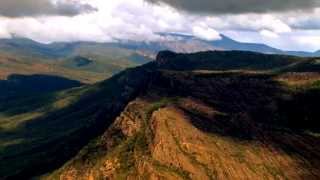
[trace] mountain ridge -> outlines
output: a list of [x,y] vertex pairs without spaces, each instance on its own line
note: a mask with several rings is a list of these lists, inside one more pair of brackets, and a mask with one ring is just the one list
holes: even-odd
[[[233,173],[223,166],[217,166],[218,161],[209,161],[217,156],[223,157],[222,162],[229,162],[228,166],[238,169],[248,177],[266,176],[272,178],[280,177],[303,178],[319,178],[318,168],[318,138],[319,126],[316,120],[319,115],[316,104],[319,99],[319,73],[310,71],[310,65],[319,69],[312,58],[302,58],[280,55],[269,55],[258,53],[235,51],[216,51],[186,54],[165,51],[159,53],[157,60],[136,68],[130,68],[104,81],[95,84],[43,96],[39,96],[5,102],[0,102],[0,139],[0,160],[0,174],[6,179],[32,177],[47,174],[38,178],[49,179],[128,178],[157,177],[189,179],[208,179],[216,177],[225,177],[225,173],[232,177],[239,175],[238,170]],[[264,153],[277,158],[270,160],[264,158]],[[24,137],[28,137],[23,141],[18,140]],[[214,142],[219,142],[218,149]],[[302,104],[305,108],[299,110]],[[171,158],[165,158],[172,153]],[[5,121],[9,117],[11,121]]]
[[[198,61],[200,57],[204,57],[204,53],[180,54],[166,51],[159,53],[157,61],[147,66],[153,73],[148,86],[140,95],[130,102],[106,132],[81,150],[78,155],[52,174],[42,178],[45,179],[96,179],[100,178],[115,179],[155,179],[159,178],[168,179],[219,179],[232,178],[257,179],[263,178],[278,179],[317,179],[320,175],[317,165],[320,161],[318,154],[318,147],[319,138],[310,136],[298,130],[310,128],[318,132],[319,125],[315,118],[319,113],[307,115],[311,121],[305,121],[295,113],[290,111],[291,108],[298,108],[303,104],[309,107],[319,99],[319,89],[314,89],[313,95],[301,95],[308,101],[300,101],[294,92],[287,92],[286,88],[278,78],[282,79],[282,73],[278,74],[262,72],[234,71],[240,67],[231,67],[229,72],[224,69],[211,71],[207,69],[203,70],[201,65],[204,61]],[[223,53],[228,54],[235,62],[246,57],[235,59],[230,54],[240,52],[206,52],[206,64],[220,64],[209,57],[216,54],[223,57]],[[178,62],[188,58],[186,69]],[[319,73],[312,82],[319,82],[320,78]],[[241,52],[249,56],[261,54]],[[293,98],[293,102],[288,98],[283,96],[289,96]],[[272,114],[278,114],[271,119]],[[291,103],[296,104],[287,108]],[[271,59],[272,55],[265,55]]]
[[1,45],[5,47],[6,43],[10,45],[22,45],[24,48],[24,45],[32,46],[27,48],[35,47],[40,49],[38,54],[47,53],[47,56],[58,57],[64,56],[69,53],[73,50],[78,46],[84,45],[84,46],[88,45],[106,47],[120,47],[140,51],[147,51],[144,53],[152,53],[154,58],[159,51],[168,50],[177,52],[186,53],[201,51],[216,50],[231,50],[250,51],[263,53],[270,54],[279,54],[299,56],[306,57],[319,56],[320,50],[315,52],[293,51],[287,51],[279,49],[260,43],[252,43],[240,42],[230,38],[225,35],[220,34],[221,39],[211,41],[198,38],[194,36],[176,33],[158,33],[158,35],[164,39],[157,41],[158,40],[148,42],[128,40],[122,40],[120,39],[115,42],[105,43],[78,41],[80,42],[55,42],[47,44],[43,44],[26,38],[20,38],[16,37],[12,39],[0,39],[0,51],[1,49]]

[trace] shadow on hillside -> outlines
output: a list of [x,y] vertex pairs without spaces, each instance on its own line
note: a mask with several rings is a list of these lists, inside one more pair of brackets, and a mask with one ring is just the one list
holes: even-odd
[[[25,142],[7,147],[0,154],[0,173],[20,179],[51,171],[61,166],[72,157],[93,138],[100,134],[111,124],[113,119],[119,114],[129,101],[148,89],[158,94],[162,97],[170,96],[179,97],[192,97],[200,100],[226,115],[213,119],[207,118],[203,115],[189,112],[194,118],[193,125],[203,131],[231,137],[237,140],[251,141],[266,137],[272,146],[278,147],[289,153],[295,154],[300,153],[309,160],[316,159],[319,151],[309,150],[310,146],[319,147],[315,143],[319,141],[309,137],[308,148],[298,146],[299,137],[294,138],[290,137],[291,129],[295,129],[291,121],[286,121],[280,117],[287,117],[287,113],[295,113],[288,108],[288,112],[280,108],[289,104],[296,96],[291,94],[278,83],[272,80],[270,75],[247,75],[235,73],[213,74],[198,74],[178,73],[165,75],[155,72],[151,75],[147,70],[136,68],[121,73],[96,86],[93,91],[84,93],[72,104],[64,108],[31,120],[18,127],[15,132],[7,133],[0,132],[0,138],[11,140],[22,138],[28,139]],[[306,122],[296,118],[297,125],[302,125]],[[281,127],[281,131],[275,131],[273,127]],[[318,96],[310,98],[316,102]],[[289,129],[287,134],[283,129]],[[277,132],[268,134],[263,132]],[[154,83],[149,84],[150,80]]]
[[[242,122],[243,118],[256,123],[261,123],[267,126],[274,126],[286,128],[293,130],[309,130],[315,132],[320,132],[320,123],[318,120],[320,117],[320,111],[317,110],[320,99],[320,88],[310,88],[297,91],[292,91],[274,79],[273,75],[257,74],[233,73],[178,73],[172,74],[169,72],[162,72],[163,75],[159,75],[151,89],[155,89],[160,96],[192,97],[200,100],[204,102],[220,112],[227,115],[220,117],[221,121],[229,121],[233,123]],[[242,131],[239,135],[246,138]],[[225,125],[221,124],[221,128]]]
[[266,145],[278,148],[289,154],[303,157],[310,162],[320,164],[320,145],[319,147],[320,138],[306,134],[305,131],[320,132],[320,111],[318,110],[320,99],[320,89],[309,89],[304,91],[296,92],[291,91],[273,79],[272,75],[243,74],[239,73],[207,74],[176,73],[172,74],[164,72],[169,74],[159,76],[153,85],[154,93],[161,97],[185,97],[200,100],[222,114],[211,117],[205,112],[201,112],[187,108],[181,107],[191,118],[191,123],[200,130],[207,133],[211,133],[232,138],[237,141],[257,141]]
[[51,92],[55,92],[81,86],[83,84],[77,81],[68,79],[63,77],[48,75],[19,75],[13,74],[8,77],[7,80],[0,80],[0,111],[8,116],[11,116],[24,113],[30,112],[42,107],[54,101],[55,95]]
[[83,84],[78,81],[72,80],[62,77],[50,75],[43,75],[39,74],[33,75],[23,75],[13,74],[8,77],[7,80],[0,80],[0,100],[3,99],[7,99],[15,97],[20,97],[32,95],[37,95],[40,93],[44,93],[57,91],[71,88],[80,86]]
[[[0,150],[0,179],[2,176],[14,179],[25,179],[42,173],[46,173],[60,167],[77,154],[79,150],[91,140],[104,132],[107,127],[112,123],[114,118],[118,116],[127,103],[137,96],[140,91],[144,88],[149,77],[144,70],[136,69],[127,70],[99,84],[87,88],[85,92],[82,92],[74,102],[68,106],[32,119],[19,125],[13,132],[0,132],[0,140],[14,141],[22,138],[26,140],[21,143],[10,145]],[[5,163],[10,161],[10,165]]]

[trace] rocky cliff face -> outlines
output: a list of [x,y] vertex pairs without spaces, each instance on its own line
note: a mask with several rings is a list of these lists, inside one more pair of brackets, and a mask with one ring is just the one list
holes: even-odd
[[[46,109],[35,108],[26,112],[42,112],[37,118],[32,117],[18,126],[18,130],[12,130],[0,135],[13,138],[31,137],[33,141],[25,141],[3,148],[5,152],[1,157],[6,160],[0,162],[0,172],[7,173],[5,177],[29,177],[57,168],[54,172],[44,175],[41,179],[193,179],[319,179],[320,152],[319,139],[320,127],[318,121],[320,115],[317,106],[320,99],[320,74],[313,71],[308,72],[310,66],[303,66],[303,71],[294,71],[292,67],[301,66],[301,62],[309,62],[313,60],[282,56],[266,55],[243,52],[206,52],[191,54],[178,54],[166,51],[159,54],[157,61],[137,68],[129,69],[99,84],[70,91],[55,97],[45,104]],[[19,110],[15,116],[26,116]],[[48,144],[42,142],[43,137],[47,139]],[[59,104],[59,109],[51,109]],[[19,148],[19,151],[11,151]]]
[[[63,167],[44,179],[200,179],[320,179],[320,172],[318,168],[320,164],[320,146],[316,145],[320,142],[319,136],[301,131],[294,123],[280,117],[289,115],[281,111],[284,101],[295,97],[295,93],[290,93],[286,85],[281,83],[275,75],[238,72],[227,73],[204,71],[206,72],[172,71],[165,70],[153,73],[153,77],[148,86],[135,100],[128,104],[126,108],[109,129],[100,137],[93,141],[72,160]],[[302,124],[308,122],[298,119]],[[319,75],[313,82],[320,80]],[[308,102],[303,102],[308,106]]]
[[319,160],[316,156],[320,150],[317,146],[319,139],[305,135],[273,130],[262,130],[259,126],[250,121],[247,116],[243,115],[241,120],[252,123],[241,128],[244,133],[250,128],[255,130],[256,135],[254,140],[248,140],[217,133],[211,133],[200,127],[205,124],[210,128],[220,128],[216,124],[220,117],[226,115],[207,104],[193,98],[171,99],[164,100],[153,98],[139,99],[129,104],[126,109],[104,135],[80,152],[78,156],[47,179],[174,179],[264,179],[319,179]]

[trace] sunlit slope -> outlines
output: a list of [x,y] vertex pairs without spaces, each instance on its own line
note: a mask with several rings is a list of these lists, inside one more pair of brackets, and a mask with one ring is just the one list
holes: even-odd
[[82,81],[80,82],[84,83],[91,83],[103,80],[112,74],[111,72],[107,74],[85,71],[60,66],[54,63],[44,62],[40,60],[31,60],[21,59],[14,57],[0,55],[0,80],[5,80],[11,75],[17,75],[15,74],[24,75],[32,75],[36,74],[49,75],[58,76],[74,80]]
[[65,43],[42,44],[28,39],[20,38],[14,38],[12,39],[0,39],[0,78],[3,79],[10,75],[15,74],[25,75],[34,74],[46,74],[63,76],[69,79],[81,81],[83,83],[93,83],[104,80],[121,71],[127,68],[137,66],[151,61],[152,59],[137,51],[120,47],[114,44],[94,43],[87,42]]
[[[147,72],[134,69],[125,71],[104,82],[91,86],[86,86],[56,93],[52,93],[39,96],[16,99],[0,102],[0,160],[0,172],[1,178],[7,177],[24,178],[40,174],[58,166],[74,155],[77,151],[91,139],[99,134],[112,123],[112,121],[124,107],[128,101],[135,97],[137,93],[143,85],[144,78],[148,78]],[[128,78],[129,73],[132,77]]]
[[[267,55],[236,51],[234,52],[208,52],[189,54],[177,54],[170,52],[163,52],[158,55],[157,61],[124,71],[101,83],[43,96],[24,98],[1,103],[0,108],[1,141],[0,166],[0,178],[27,178],[46,174],[40,177],[50,179],[69,178],[74,179],[89,178],[134,179],[138,177],[145,178],[185,179],[244,178],[264,177],[269,178],[319,178],[319,173],[316,167],[319,163],[319,125],[318,121],[319,83],[320,77],[317,72],[298,72],[288,69],[301,63],[311,61],[311,59],[287,56]],[[311,78],[306,82],[306,76]]]
[[[320,165],[319,146],[319,114],[314,106],[320,98],[319,76],[312,81],[299,86],[288,84],[281,80],[279,75],[243,73],[191,72],[162,71],[157,74],[148,90],[129,104],[121,114],[102,136],[92,141],[74,158],[52,174],[43,176],[43,179],[165,179],[318,179],[320,175],[318,167]],[[306,108],[299,109],[302,106]]]

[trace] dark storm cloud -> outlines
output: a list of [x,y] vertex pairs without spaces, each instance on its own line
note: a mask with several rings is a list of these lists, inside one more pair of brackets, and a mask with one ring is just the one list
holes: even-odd
[[145,0],[154,3],[164,3],[181,10],[197,13],[220,14],[230,14],[253,13],[257,13],[278,12],[296,10],[302,10],[309,9],[317,7],[320,7],[320,0]]
[[73,1],[63,1],[65,2],[58,1],[57,3],[53,3],[49,0],[0,0],[0,16],[13,17],[31,16],[52,15],[74,16],[83,13],[87,13],[92,11],[96,11],[96,9],[91,6],[87,4],[84,4],[76,3]]

